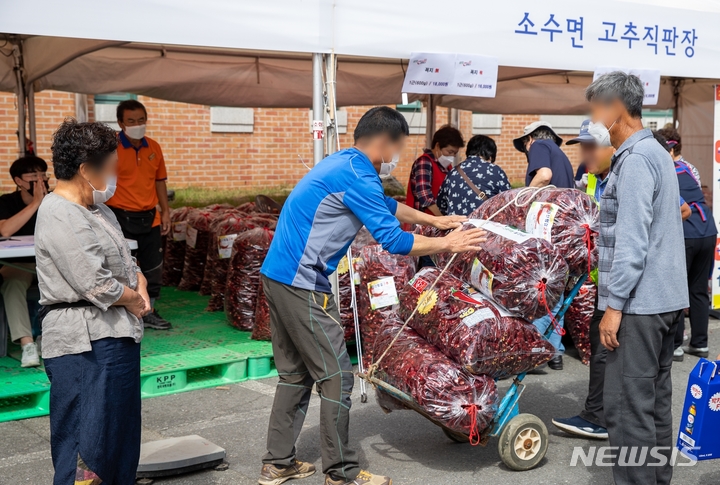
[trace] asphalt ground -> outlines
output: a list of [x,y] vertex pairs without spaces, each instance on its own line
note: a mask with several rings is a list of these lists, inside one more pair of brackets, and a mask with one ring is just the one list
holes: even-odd
[[[570,355],[565,358],[565,369],[526,377],[527,388],[520,402],[520,412],[535,414],[545,422],[550,433],[549,448],[545,459],[532,471],[512,472],[500,460],[497,449],[498,440],[493,438],[485,448],[450,442],[439,428],[412,411],[400,411],[384,414],[375,401],[372,389],[367,403],[360,403],[359,387],[356,383],[351,414],[351,439],[359,454],[361,465],[373,472],[391,475],[395,484],[473,484],[552,485],[559,484],[612,484],[611,469],[604,467],[569,466],[574,447],[602,446],[608,442],[569,437],[551,425],[551,418],[573,416],[580,410],[586,396],[588,369]],[[225,471],[207,470],[181,476],[156,480],[156,485],[256,484],[264,452],[267,421],[275,390],[276,379],[265,379],[226,386],[143,400],[143,441],[197,434],[226,449],[229,468]],[[53,472],[49,443],[49,419],[45,417],[0,424],[0,485],[51,485]],[[307,418],[297,445],[299,459],[314,463],[320,470],[319,398],[313,396]],[[720,485],[720,460],[700,462],[691,467],[676,467],[673,483],[680,485]],[[686,356],[684,362],[674,364],[673,372],[673,415],[676,435],[688,377],[698,358]],[[715,354],[720,352],[720,322],[711,319],[710,348]],[[319,472],[312,477],[289,484],[321,485],[324,481]],[[506,381],[500,384],[503,391],[508,385]]]

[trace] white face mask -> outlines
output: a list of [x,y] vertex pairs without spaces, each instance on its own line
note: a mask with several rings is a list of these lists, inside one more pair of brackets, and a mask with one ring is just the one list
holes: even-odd
[[145,136],[146,128],[146,124],[141,124],[143,125],[127,126],[123,129],[126,136],[132,139],[137,140],[141,140]]
[[103,191],[97,190],[88,180],[88,183],[93,190],[93,205],[103,204],[109,200],[115,193],[117,186],[117,180],[116,176],[111,176],[106,179],[106,187]]
[[399,153],[396,153],[389,162],[382,162],[379,174],[381,176],[388,176],[396,167],[399,161],[400,155]]
[[612,146],[610,139],[610,131],[616,122],[614,122],[608,129],[602,122],[594,123],[591,121],[588,126],[588,132],[595,140],[600,147],[608,147]]
[[438,162],[446,169],[448,169],[452,167],[455,161],[455,157],[451,156],[443,155],[442,156],[438,158]]

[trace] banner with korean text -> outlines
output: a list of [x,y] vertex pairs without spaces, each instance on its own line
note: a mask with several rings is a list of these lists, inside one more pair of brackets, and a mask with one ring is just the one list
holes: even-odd
[[478,55],[462,54],[412,53],[410,59],[402,89],[404,93],[429,94],[443,94],[480,97],[495,97],[498,73],[498,62],[496,58]]

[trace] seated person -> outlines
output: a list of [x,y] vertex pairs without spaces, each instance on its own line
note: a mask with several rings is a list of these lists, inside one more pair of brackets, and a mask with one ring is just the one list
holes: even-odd
[[[10,168],[10,174],[18,189],[14,192],[0,196],[0,237],[34,235],[37,211],[43,198],[48,192],[47,164],[43,159],[33,156],[26,156],[15,161]],[[27,303],[27,291],[33,281],[35,266],[34,258],[20,258],[12,260],[15,267],[3,266],[0,270],[3,280],[0,291],[3,297],[11,338],[14,343],[18,343],[22,349],[21,367],[34,367],[40,365],[38,348],[33,338]]]
[[456,166],[454,170],[449,173],[441,185],[437,198],[437,205],[443,215],[468,215],[489,198],[501,192],[512,189],[506,174],[499,166],[494,164],[497,152],[497,146],[492,138],[482,135],[476,135],[468,142],[466,152],[467,159]]

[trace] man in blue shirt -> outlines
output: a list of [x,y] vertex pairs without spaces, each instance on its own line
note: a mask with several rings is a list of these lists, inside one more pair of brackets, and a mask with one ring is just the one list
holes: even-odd
[[559,148],[562,143],[562,139],[554,131],[549,123],[542,121],[537,121],[525,127],[523,136],[514,139],[513,143],[516,149],[526,154],[528,159],[528,166],[526,174],[526,185],[530,187],[540,187],[551,185],[560,188],[575,188],[575,184],[573,170],[568,158],[563,151]]
[[320,422],[323,469],[326,485],[390,485],[392,480],[360,470],[356,454],[348,445],[349,412],[354,378],[337,307],[328,279],[363,224],[383,248],[392,253],[419,256],[439,253],[476,250],[485,239],[483,230],[455,231],[442,238],[430,238],[405,232],[400,229],[400,223],[429,225],[443,230],[457,228],[466,217],[458,216],[438,217],[421,212],[385,196],[379,175],[389,174],[396,165],[409,132],[408,124],[400,113],[388,107],[375,107],[364,114],[354,132],[355,146],[329,156],[312,169],[296,186],[283,207],[272,243],[261,271],[263,287],[270,309],[273,352],[279,379],[269,425],[267,442],[268,452],[264,459],[259,485],[277,485],[287,480],[311,476],[315,471],[314,466],[296,460],[295,443],[302,427],[313,385],[317,387],[322,400]]

